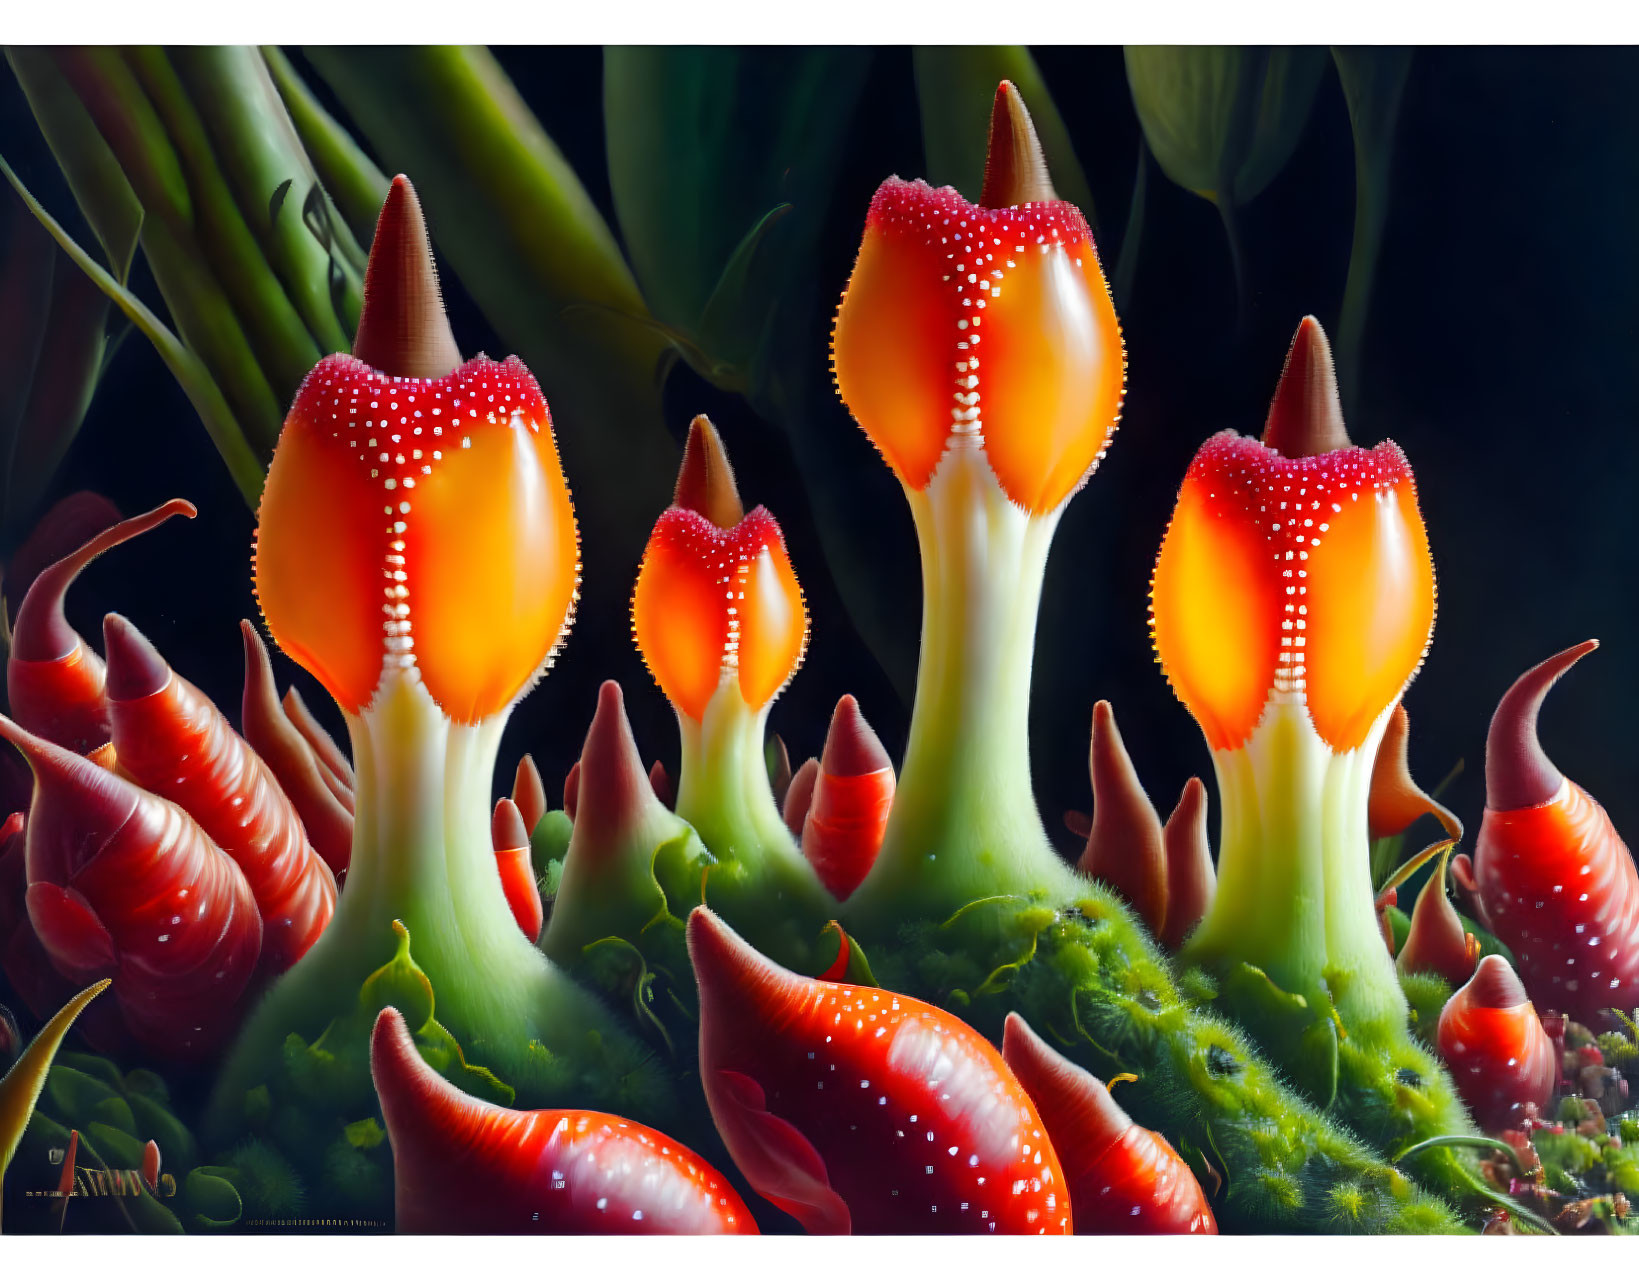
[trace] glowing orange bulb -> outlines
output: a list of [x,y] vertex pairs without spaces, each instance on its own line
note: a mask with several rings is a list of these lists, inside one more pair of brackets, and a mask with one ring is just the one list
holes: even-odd
[[776,520],[760,506],[726,530],[695,510],[673,505],[657,520],[640,567],[632,605],[634,636],[649,669],[669,699],[684,714],[699,721],[726,672],[733,672],[744,701],[754,709],[763,707],[782,690],[800,664],[807,643],[807,611]]
[[453,720],[472,723],[503,710],[538,673],[563,635],[578,584],[578,536],[544,401],[531,374],[515,357],[501,364],[480,356],[438,379],[394,378],[344,354],[324,359],[305,380],[287,419],[262,498],[257,539],[256,590],[270,630],[283,648],[316,675],[344,708],[355,713],[369,704],[386,668],[414,669],[433,698]]
[[957,191],[893,178],[883,184],[873,199],[859,256],[837,315],[832,352],[839,391],[858,421],[908,488],[926,487],[953,437],[976,435],[1003,490],[1014,502],[1037,514],[1055,509],[1081,485],[1101,456],[1117,423],[1126,367],[1120,329],[1086,221],[1074,205],[1054,199],[993,209],[969,203]]

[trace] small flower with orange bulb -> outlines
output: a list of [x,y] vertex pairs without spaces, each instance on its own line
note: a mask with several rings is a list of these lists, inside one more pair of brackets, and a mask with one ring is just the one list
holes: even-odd
[[272,638],[326,687],[345,713],[357,766],[352,858],[332,924],[252,1018],[225,1075],[219,1099],[250,1085],[290,1031],[312,1038],[350,1007],[361,983],[393,948],[395,919],[413,931],[420,963],[437,991],[441,1018],[462,1045],[484,1045],[487,1063],[524,1094],[533,1092],[541,1067],[531,1062],[530,1041],[558,1048],[605,1017],[519,930],[492,846],[490,794],[498,743],[511,708],[548,666],[570,623],[580,578],[577,529],[545,402],[533,376],[517,358],[461,360],[443,308],[420,207],[406,178],[392,183],[372,243],[364,308],[353,353],[328,356],[305,379],[287,418],[261,501],[255,555],[256,593]]
[[1086,219],[1054,192],[1031,121],[1014,86],[1003,81],[995,100],[984,188],[978,205],[951,189],[889,178],[873,198],[860,251],[835,321],[833,359],[839,394],[904,485],[918,531],[924,579],[922,638],[915,705],[905,760],[882,852],[852,901],[857,911],[889,912],[911,886],[937,911],[1001,890],[1039,888],[1063,876],[1034,804],[1029,772],[1028,711],[1035,627],[1047,555],[1060,515],[1101,459],[1117,423],[1126,373],[1120,329]]
[[720,438],[709,420],[700,415],[692,423],[672,505],[657,520],[640,565],[632,600],[633,637],[650,671],[677,712],[682,746],[675,814],[692,826],[718,864],[708,873],[707,901],[723,907],[718,895],[764,884],[822,924],[827,897],[784,822],[772,790],[763,754],[768,709],[800,666],[808,641],[808,613],[777,522],[764,506],[745,512]]

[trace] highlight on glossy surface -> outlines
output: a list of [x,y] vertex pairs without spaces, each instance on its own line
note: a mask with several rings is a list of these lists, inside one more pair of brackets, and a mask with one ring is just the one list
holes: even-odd
[[1177,951],[1211,905],[1216,889],[1216,874],[1207,828],[1208,797],[1202,780],[1192,777],[1186,784],[1175,808],[1163,826],[1163,845],[1166,867],[1166,916],[1159,938],[1164,947]]
[[262,922],[246,875],[179,806],[26,731],[0,716],[0,735],[20,748],[35,773],[36,788],[26,833],[27,911],[35,933],[59,973],[77,983],[110,976],[116,980],[115,996],[129,1031],[155,1056],[176,1061],[204,1059],[218,1048],[239,1019],[238,1000],[255,973],[262,947]]
[[1409,717],[1402,703],[1397,703],[1390,715],[1374,761],[1368,805],[1369,834],[1373,840],[1399,835],[1425,814],[1434,815],[1453,841],[1460,841],[1464,831],[1462,823],[1455,813],[1422,790],[1412,777],[1409,766]]
[[1420,891],[1414,906],[1407,936],[1395,960],[1401,973],[1432,972],[1456,987],[1466,983],[1473,975],[1480,956],[1480,944],[1473,934],[1466,931],[1447,894],[1446,872],[1452,846],[1448,840],[1435,863],[1434,870]]
[[176,673],[137,628],[119,614],[108,614],[103,627],[114,745],[121,773],[141,787],[180,806],[246,876],[263,922],[262,967],[267,973],[283,973],[312,946],[331,919],[337,898],[334,876],[307,839],[301,819],[269,769],[201,691]]
[[1056,1151],[1060,1153],[1078,1234],[1217,1234],[1217,1226],[1210,1204],[1193,1172],[1162,1135],[1136,1125],[1112,1097],[1104,1083],[1048,1046],[1016,1012],[1005,1019],[1002,1058],[1036,1105]]
[[509,798],[503,797],[497,802],[492,819],[492,840],[503,890],[515,920],[526,938],[533,943],[540,937],[544,919],[543,904],[531,861],[529,830],[516,804]]
[[1411,471],[1400,448],[1389,440],[1369,449],[1348,445],[1335,410],[1335,382],[1324,337],[1313,318],[1305,318],[1292,345],[1262,443],[1225,430],[1206,441],[1188,470],[1152,576],[1152,631],[1161,665],[1175,691],[1201,725],[1213,750],[1235,749],[1247,741],[1272,699],[1302,701],[1320,737],[1337,753],[1357,748],[1418,669],[1431,636],[1435,610],[1434,574]]
[[146,513],[118,523],[98,533],[77,550],[41,571],[30,586],[11,625],[11,643],[7,661],[7,690],[11,715],[28,731],[83,755],[109,740],[109,714],[104,690],[105,670],[101,659],[69,625],[64,612],[64,597],[76,578],[98,556],[161,524],[175,515],[195,516],[198,510],[186,500],[174,499]]
[[[348,713],[370,705],[385,670],[415,675],[450,719],[473,724],[505,709],[542,671],[566,633],[579,584],[578,533],[546,406],[533,376],[515,356],[499,363],[481,355],[446,371],[448,354],[384,370],[355,355],[329,355],[304,380],[285,423],[262,496],[256,546],[256,592],[269,628],[281,647],[318,678]],[[378,228],[362,330],[370,338],[364,353],[382,358],[414,346],[410,334],[430,328],[427,278],[432,271],[417,207],[407,184],[395,183]]]
[[649,1127],[606,1113],[562,1110],[523,1112],[495,1106],[464,1094],[425,1062],[401,1013],[390,1005],[377,1016],[371,1039],[371,1066],[393,1154],[396,1229],[399,1233],[474,1234],[756,1234],[757,1226],[739,1196],[722,1176],[695,1153]]
[[1094,803],[1086,844],[1077,865],[1079,871],[1110,886],[1130,905],[1153,934],[1161,932],[1167,909],[1168,876],[1162,825],[1128,755],[1109,702],[1101,699],[1094,707],[1089,752],[1089,767]]
[[688,943],[700,990],[700,1071],[712,1117],[739,1170],[759,1193],[797,1219],[811,1233],[897,1233],[1062,1234],[1071,1231],[1071,1210],[1059,1163],[1033,1104],[988,1041],[952,1015],[901,994],[799,976],[764,958],[705,907],[688,917]]
[[838,389],[856,419],[909,489],[925,489],[945,453],[958,441],[983,449],[1000,486],[1012,501],[1037,515],[1056,509],[1084,483],[1102,456],[1118,421],[1125,381],[1125,355],[1120,329],[1086,220],[1074,206],[1055,198],[1029,117],[1012,86],[1004,82],[997,93],[982,205],[971,204],[953,189],[889,178],[872,201],[857,262],[837,313],[831,350]]
[[662,513],[653,530],[640,565],[632,605],[633,635],[650,673],[679,712],[699,721],[718,686],[733,679],[747,705],[757,710],[775,699],[800,666],[808,640],[808,615],[777,521],[760,506],[726,530],[694,510],[673,506]]
[[1592,640],[1564,651],[1523,674],[1503,697],[1494,716],[1487,744],[1487,804],[1475,848],[1472,876],[1489,926],[1511,951],[1531,1000],[1600,1030],[1607,1025],[1607,1009],[1639,1009],[1639,869],[1603,807],[1550,761],[1537,738],[1537,718],[1544,695],[1567,669],[1596,646]]
[[245,683],[241,706],[242,736],[271,771],[298,814],[309,841],[336,877],[344,874],[350,864],[354,817],[327,782],[311,741],[292,724],[278,695],[270,658],[254,623],[241,619],[245,666]]
[[1558,1076],[1558,1055],[1515,972],[1501,956],[1490,955],[1481,959],[1471,979],[1454,993],[1441,1012],[1437,1030],[1438,1047],[1468,1108],[1481,1126],[1492,1133],[1517,1126],[1533,1108],[1539,1114],[1547,1110]]
[[868,873],[882,844],[894,796],[895,774],[889,757],[852,695],[844,695],[834,711],[801,825],[801,849],[826,889],[838,900],[845,900]]

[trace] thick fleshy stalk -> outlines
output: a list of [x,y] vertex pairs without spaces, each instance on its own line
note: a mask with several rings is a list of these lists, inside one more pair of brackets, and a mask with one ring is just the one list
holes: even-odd
[[283,973],[310,947],[328,923],[335,908],[336,888],[332,873],[308,842],[299,816],[269,770],[203,693],[176,673],[143,635],[123,617],[112,613],[104,619],[104,646],[107,657],[107,696],[111,707],[113,742],[121,774],[183,808],[245,874],[263,921],[262,971],[267,974]]
[[1208,1200],[1193,1172],[1163,1136],[1136,1125],[1113,1098],[1105,1084],[1049,1047],[1017,1013],[1007,1017],[1001,1055],[1039,1110],[1050,1140],[1061,1157],[1077,1234],[1217,1234],[1217,1225]]
[[102,660],[67,623],[63,605],[68,588],[93,559],[177,515],[196,516],[195,506],[181,499],[174,499],[147,513],[121,522],[96,535],[76,551],[39,573],[26,593],[14,623],[7,665],[7,689],[11,714],[23,728],[51,742],[83,754],[110,741],[110,715],[104,691],[106,676]]
[[698,871],[691,880],[684,872],[704,860],[687,824],[663,805],[653,791],[632,734],[619,684],[606,680],[599,691],[597,708],[581,752],[580,800],[551,916],[540,946],[547,955],[566,968],[582,965],[588,948],[602,940],[618,937],[644,949],[646,928],[665,920],[670,892],[698,902]]
[[76,984],[107,976],[116,980],[115,997],[127,1027],[149,1052],[169,1060],[201,1060],[217,1049],[239,1020],[239,999],[254,975],[263,944],[262,922],[245,874],[180,807],[0,717],[0,734],[23,752],[35,774],[35,793],[26,832],[27,908],[34,932],[57,970]]
[[400,1011],[389,1006],[377,1018],[372,1035],[371,1066],[393,1152],[396,1231],[403,1233],[468,1234],[757,1234],[756,1222],[728,1181],[696,1154],[661,1133],[618,1116],[586,1111],[516,1111],[486,1103],[462,1092],[426,1064]]
[[895,777],[892,765],[878,737],[865,720],[853,695],[845,695],[839,702],[833,716],[801,826],[803,852],[828,891],[840,901],[847,899],[868,873],[880,849],[894,797]]
[[1601,805],[1555,767],[1542,748],[1537,733],[1538,712],[1548,691],[1572,665],[1598,646],[1589,640],[1542,662],[1519,678],[1502,699],[1491,722],[1486,753],[1487,804],[1475,849],[1473,873],[1489,926],[1514,954],[1526,989],[1535,1002],[1597,1028],[1605,1027],[1611,1008],[1627,1012],[1639,1007],[1639,868]]
[[676,710],[682,747],[675,813],[695,830],[715,859],[705,896],[777,954],[798,964],[806,958],[797,950],[831,913],[831,901],[803,856],[776,803],[764,754],[768,711],[803,660],[809,634],[806,607],[777,522],[762,506],[743,514],[725,453],[713,426],[702,416],[693,421],[673,505],[660,515],[645,551],[632,598],[633,634],[649,670]]
[[950,1014],[895,992],[803,977],[768,961],[705,907],[689,917],[688,943],[700,989],[700,1072],[711,1114],[737,1166],[754,1188],[814,1233],[894,1233],[1059,1234],[1071,1231],[1071,1209],[1059,1162],[1035,1107],[990,1042]]
[[1168,867],[1162,824],[1137,775],[1117,727],[1111,703],[1101,700],[1094,707],[1089,753],[1089,770],[1095,803],[1085,847],[1077,866],[1083,874],[1111,886],[1133,909],[1150,930],[1160,936],[1168,909]]
[[543,904],[531,863],[530,831],[512,799],[503,797],[498,801],[492,816],[492,841],[504,894],[521,932],[532,943],[539,939],[544,919]]
[[1307,317],[1298,328],[1271,407],[1262,444],[1225,431],[1204,444],[1186,478],[1159,556],[1152,587],[1153,627],[1160,662],[1175,690],[1200,723],[1212,751],[1224,811],[1216,895],[1185,955],[1221,971],[1250,965],[1318,1011],[1334,1005],[1350,1029],[1403,1027],[1407,1007],[1378,932],[1367,844],[1372,773],[1390,713],[1421,661],[1434,623],[1434,579],[1411,473],[1399,448],[1389,441],[1369,450],[1350,446],[1342,421],[1329,347],[1318,323]]
[[345,875],[351,853],[353,830],[353,814],[327,783],[311,742],[292,724],[278,696],[271,661],[255,625],[248,620],[240,620],[245,657],[245,682],[240,725],[245,739],[273,773],[299,815],[309,841],[338,878]]
[[504,894],[492,843],[490,797],[498,744],[510,709],[542,674],[567,631],[579,581],[578,534],[546,407],[535,379],[516,357],[498,363],[481,356],[459,365],[432,277],[431,255],[414,192],[399,176],[384,203],[367,278],[360,344],[376,365],[346,354],[327,357],[307,377],[287,417],[260,506],[255,568],[258,599],[274,639],[325,686],[344,712],[352,744],[356,804],[348,875],[330,927],[257,1009],[217,1086],[218,1119],[275,1064],[288,1033],[315,1039],[336,1019],[351,1015],[361,985],[392,949],[395,920],[415,938],[415,958],[437,994],[440,1022],[466,1051],[531,1102],[546,1101],[565,1084],[551,1057],[586,1047],[588,1031],[617,1037],[608,1016],[522,936]]
[[1518,1126],[1532,1108],[1540,1115],[1548,1107],[1558,1078],[1558,1055],[1517,976],[1502,956],[1484,956],[1471,978],[1455,992],[1440,1014],[1437,1032],[1438,1046],[1468,1107],[1482,1127],[1493,1133]]
[[1028,714],[1035,627],[1047,555],[1062,510],[1101,459],[1117,421],[1126,369],[1120,331],[1087,224],[1074,206],[1051,197],[1034,132],[1015,89],[1004,81],[996,97],[984,204],[972,206],[953,190],[889,179],[873,199],[860,253],[837,315],[832,352],[839,392],[905,487],[918,533],[924,590],[919,676],[907,749],[883,851],[851,902],[856,913],[880,923],[902,909],[910,889],[934,911],[952,911],[981,896],[1073,883],[1060,868],[1034,804],[1029,771]]

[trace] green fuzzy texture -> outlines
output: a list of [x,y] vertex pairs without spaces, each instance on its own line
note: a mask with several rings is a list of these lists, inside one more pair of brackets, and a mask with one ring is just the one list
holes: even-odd
[[[1138,1123],[1161,1131],[1211,1164],[1226,1181],[1214,1208],[1225,1230],[1263,1232],[1452,1232],[1465,1227],[1456,1212],[1291,1090],[1236,1027],[1185,1001],[1167,963],[1125,907],[1101,887],[1088,883],[1074,901],[1061,907],[1016,895],[980,901],[945,922],[906,921],[893,940],[860,939],[882,985],[942,1005],[994,1038],[1008,1012],[1017,1009],[1042,1036],[1101,1078],[1128,1071],[1138,1079],[1122,1088],[1121,1103]],[[1400,1110],[1421,1102],[1421,1091],[1400,1081],[1391,1092]]]
[[239,1193],[245,1216],[250,1219],[274,1220],[301,1216],[308,1203],[307,1185],[292,1163],[268,1143],[258,1140],[251,1140],[235,1148],[224,1163],[236,1173],[231,1181]]
[[1438,975],[1427,972],[1400,975],[1400,984],[1409,1008],[1410,1030],[1419,1042],[1430,1049],[1435,1047],[1439,1016],[1453,993],[1451,985]]

